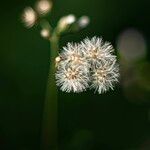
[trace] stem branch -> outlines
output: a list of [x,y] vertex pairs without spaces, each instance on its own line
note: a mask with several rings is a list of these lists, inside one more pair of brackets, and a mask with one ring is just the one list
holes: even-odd
[[59,38],[55,32],[54,30],[53,34],[50,39],[51,50],[50,53],[50,67],[48,77],[46,93],[46,97],[44,105],[43,119],[42,134],[42,141],[41,150],[57,150],[58,148],[58,125],[57,121],[58,116],[57,111],[57,89],[55,81],[55,58],[56,58],[58,54],[59,46],[58,41],[59,43]]

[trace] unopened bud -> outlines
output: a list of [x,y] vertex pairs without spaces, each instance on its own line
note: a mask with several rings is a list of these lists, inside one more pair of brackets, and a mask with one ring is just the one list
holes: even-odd
[[22,16],[22,20],[27,28],[30,28],[36,23],[37,19],[37,15],[35,11],[30,7],[26,7],[28,8],[25,8]]
[[37,12],[41,15],[44,15],[51,11],[53,3],[52,5],[52,2],[49,0],[39,0],[36,4],[36,8]]
[[55,67],[58,67],[59,62],[61,61],[61,56],[60,58],[59,56],[55,58]]
[[70,15],[62,17],[59,21],[58,24],[58,30],[61,32],[65,31],[69,25],[73,24],[76,20],[76,17],[74,15],[70,14]]
[[40,33],[42,37],[47,39],[48,38],[50,37],[50,31],[47,29],[42,29]]
[[88,27],[88,25],[90,22],[90,18],[87,16],[82,16],[80,19],[79,17],[78,24],[80,28],[85,28],[87,25]]

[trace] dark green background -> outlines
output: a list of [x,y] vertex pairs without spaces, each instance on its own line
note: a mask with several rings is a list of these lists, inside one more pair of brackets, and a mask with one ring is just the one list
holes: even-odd
[[[48,71],[49,51],[49,43],[41,38],[39,34],[39,29],[34,27],[30,31],[23,27],[20,17],[23,8],[29,5],[33,5],[35,1],[23,0],[9,0],[7,1],[1,1],[0,8],[1,6],[0,13],[1,18],[0,21],[0,150],[14,149],[17,150],[30,150],[39,149],[41,123],[47,75]],[[150,150],[150,125],[148,113],[150,107],[149,102],[140,104],[136,102],[132,103],[124,97],[120,84],[115,89],[115,90],[102,95],[94,94],[90,91],[80,94],[66,94],[59,91],[59,141],[60,149],[65,150]],[[117,36],[124,30],[131,27],[135,28],[140,31],[144,35],[147,42],[148,49],[150,49],[150,22],[150,12],[148,2],[148,0],[54,0],[54,6],[50,20],[54,27],[57,21],[62,15],[66,15],[71,13],[75,14],[79,17],[82,15],[88,15],[91,19],[91,23],[88,28],[78,33],[62,37],[60,47],[64,46],[69,41],[79,41],[88,36],[101,36],[106,40],[111,41],[114,46],[116,47]],[[142,149],[143,143],[146,143],[148,148]]]

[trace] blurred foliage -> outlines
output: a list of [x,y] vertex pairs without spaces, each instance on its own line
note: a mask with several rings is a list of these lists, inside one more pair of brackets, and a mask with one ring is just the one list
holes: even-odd
[[[86,29],[78,33],[71,35],[64,36],[61,40],[60,46],[65,45],[69,41],[78,41],[88,36],[92,37],[93,35],[102,36],[106,40],[111,41],[115,45],[117,37],[123,30],[129,27],[133,27],[140,30],[144,35],[147,42],[148,52],[147,62],[139,64],[128,72],[130,73],[133,69],[138,75],[138,82],[126,90],[132,91],[130,95],[133,95],[130,102],[123,89],[119,84],[114,90],[102,95],[94,94],[90,92],[79,94],[68,94],[59,92],[59,141],[61,150],[71,149],[76,150],[84,149],[93,150],[148,150],[148,146],[150,135],[150,122],[148,113],[150,109],[149,86],[149,56],[150,42],[149,17],[148,0],[125,0],[127,1],[116,0],[55,0],[51,17],[51,21],[55,25],[58,18],[69,13],[77,14],[77,16],[86,15],[90,16],[91,20],[91,25]],[[1,4],[0,42],[1,40],[0,53],[0,117],[0,150],[12,149],[19,150],[39,150],[40,135],[42,112],[48,69],[49,53],[49,44],[41,38],[36,27],[30,30],[26,30],[21,23],[20,17],[22,9],[26,6],[33,5],[35,1],[21,0],[23,1],[15,0],[11,1],[2,1]],[[139,98],[147,103],[135,103]],[[134,93],[139,94],[135,97]]]

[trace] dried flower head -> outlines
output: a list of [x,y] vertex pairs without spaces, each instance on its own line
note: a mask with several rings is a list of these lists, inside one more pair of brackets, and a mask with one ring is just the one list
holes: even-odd
[[85,28],[87,25],[88,27],[88,25],[90,22],[90,18],[87,16],[83,16],[79,18],[78,23],[79,27],[81,28]]
[[56,73],[56,82],[57,86],[60,86],[60,88],[62,91],[69,92],[74,91],[72,92],[77,93],[85,91],[89,86],[88,84],[89,80],[88,73],[84,71],[84,66],[72,65],[69,63],[65,65],[64,64],[60,64],[60,68],[59,66],[58,69]]
[[26,27],[30,28],[35,24],[37,19],[37,15],[35,11],[30,7],[26,7],[28,8],[25,8],[22,16],[22,20],[24,23]]
[[109,90],[110,89],[112,89],[113,91],[114,85],[117,81],[118,83],[119,73],[119,67],[117,63],[116,64],[116,60],[115,58],[113,59],[107,59],[102,61],[98,64],[94,66],[93,66],[91,74],[91,79],[92,85],[91,83],[91,88],[94,88],[96,92],[97,90],[99,94],[103,93]]
[[84,50],[85,55],[87,59],[89,62],[89,63],[93,64],[97,64],[98,63],[102,60],[106,58],[112,59],[117,56],[112,55],[112,54],[114,51],[114,50],[112,46],[109,42],[103,42],[102,38],[94,37],[91,39],[87,38],[82,42],[81,43]]
[[58,28],[59,32],[62,32],[66,30],[68,26],[72,24],[76,21],[76,17],[72,14],[65,16],[60,19],[58,23]]
[[48,0],[39,0],[36,4],[36,8],[37,12],[41,15],[44,15],[51,11],[53,3],[52,5],[52,1]]
[[50,37],[50,31],[47,29],[42,29],[40,33],[42,37],[47,39],[48,38]]

